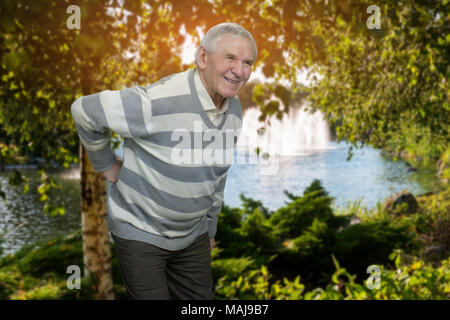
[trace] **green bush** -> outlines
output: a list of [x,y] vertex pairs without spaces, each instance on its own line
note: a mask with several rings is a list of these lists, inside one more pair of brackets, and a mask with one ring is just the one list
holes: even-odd
[[333,257],[334,264],[336,269],[332,275],[329,284],[324,288],[319,287],[309,291],[305,291],[305,287],[300,281],[299,275],[292,282],[285,278],[281,281],[270,284],[271,276],[268,272],[267,268],[263,266],[259,269],[247,271],[236,280],[229,281],[225,278],[220,279],[219,283],[216,287],[216,299],[293,299],[316,300],[369,300],[390,299],[413,300],[438,299],[450,299],[450,258],[441,261],[439,268],[416,258],[410,263],[404,263],[401,257],[403,252],[396,250],[390,254],[390,259],[394,261],[395,269],[388,269],[379,264],[380,274],[379,289],[375,285],[371,290],[367,283],[360,284],[355,282],[356,276],[349,273],[345,268],[341,267],[337,260]]
[[62,295],[62,288],[61,284],[56,284],[51,281],[41,286],[34,287],[33,289],[26,291],[20,291],[10,297],[11,300],[53,300],[60,299]]
[[291,278],[298,274],[308,283],[308,288],[324,285],[333,272],[331,256],[336,256],[346,268],[357,275],[359,279],[364,279],[367,266],[374,264],[384,264],[389,263],[388,257],[389,253],[398,248],[408,249],[412,252],[418,245],[417,238],[409,222],[404,219],[365,222],[348,226],[343,229],[330,227],[329,223],[332,219],[325,221],[315,218],[310,226],[299,236],[291,241],[286,241],[286,248],[282,250],[269,266],[270,269],[282,270]]
[[255,268],[255,261],[248,257],[238,258],[218,259],[214,259],[211,264],[212,268],[212,273],[215,285],[221,278],[225,277],[228,279],[236,279],[246,271],[251,268]]
[[344,299],[348,300],[352,299],[387,300],[415,300],[444,299],[448,300],[450,297],[450,258],[441,261],[439,267],[435,267],[431,264],[414,257],[412,263],[405,263],[403,260],[403,254],[401,250],[394,250],[389,256],[390,260],[394,261],[395,269],[388,269],[380,264],[380,275],[379,288],[374,287],[371,290],[366,283],[362,284],[354,283],[355,276],[351,275],[335,261],[337,271],[333,274],[332,281],[325,289],[318,288],[305,295],[305,299],[319,299],[323,300],[336,299]]
[[296,197],[289,193],[285,192],[292,201],[285,206],[277,210],[270,218],[270,222],[277,231],[277,236],[284,239],[296,238],[302,234],[312,223],[315,218],[325,221],[333,217],[333,212],[331,208],[331,203],[333,198],[329,197],[317,179],[304,192],[302,197]]
[[293,240],[294,247],[300,252],[306,255],[314,254],[318,251],[322,251],[325,249],[324,245],[325,245],[323,240],[325,237],[325,235],[328,231],[328,227],[326,223],[319,220],[320,219],[314,218],[313,222],[309,228],[300,236]]
[[277,246],[277,240],[274,234],[274,227],[270,222],[263,214],[259,209],[255,209],[242,223],[240,231],[243,237],[250,245],[252,250],[258,251],[269,252],[274,251]]
[[240,209],[243,219],[245,219],[247,215],[252,213],[255,209],[258,209],[263,214],[265,218],[269,218],[271,214],[270,210],[263,206],[262,202],[248,197],[245,197],[244,194],[240,194],[240,198],[242,202],[242,209]]
[[[83,266],[81,230],[70,235],[63,237],[59,236],[49,241],[24,247],[16,253],[2,257],[0,261],[0,299],[93,299],[92,284],[92,279],[81,277],[81,289],[67,289],[67,266],[74,265]],[[115,294],[117,299],[127,299],[127,295],[121,277],[117,259],[112,245],[112,268]]]
[[11,269],[1,269],[0,272],[0,300],[4,300],[9,298],[10,294],[12,294],[20,284],[20,273],[16,272],[10,268]]
[[350,272],[355,273],[359,276],[364,276],[366,267],[373,264],[386,264],[389,262],[388,257],[393,250],[401,248],[406,248],[413,243],[414,235],[409,225],[404,225],[396,226],[394,222],[386,221],[380,221],[376,222],[369,222],[357,224],[350,226],[336,235],[336,240],[331,253],[335,255],[338,259]]
[[[83,261],[81,232],[66,237],[60,236],[44,243],[40,243],[32,247],[27,248],[16,257],[17,264],[21,272],[35,276],[39,276],[48,272],[54,272],[58,274],[66,274],[67,267],[70,265],[74,265],[83,266]],[[24,255],[23,253],[29,253]],[[20,259],[19,257],[23,255]]]
[[231,208],[225,205],[224,205],[218,219],[217,232],[215,236],[216,243],[220,243],[220,246],[225,250],[222,254],[223,257],[236,257],[242,255],[242,244],[244,240],[239,230],[241,226],[242,221],[243,217],[242,211],[237,208]]
[[220,248],[220,258],[230,258],[252,256],[256,264],[260,265],[269,261],[270,255],[274,253],[279,246],[279,241],[275,236],[273,226],[266,217],[267,209],[262,206],[260,202],[241,196],[245,204],[243,209],[231,208],[224,206],[219,216],[217,232],[215,238]]

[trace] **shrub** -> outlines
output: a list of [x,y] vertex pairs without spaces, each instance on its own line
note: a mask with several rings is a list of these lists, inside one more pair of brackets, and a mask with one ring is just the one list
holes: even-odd
[[39,276],[48,272],[54,272],[58,274],[66,274],[67,267],[70,265],[83,265],[83,260],[81,236],[81,232],[64,237],[60,236],[46,242],[40,243],[32,247],[28,247],[15,257],[19,268],[21,272],[35,276]]
[[215,237],[216,242],[220,242],[221,247],[225,248],[224,256],[231,257],[235,257],[240,255],[240,245],[236,246],[232,244],[242,244],[243,238],[239,230],[241,226],[242,218],[242,211],[236,208],[231,208],[225,205],[224,205],[220,214],[218,218],[217,231]]
[[217,283],[219,279],[225,277],[228,279],[236,279],[246,271],[250,268],[254,268],[255,266],[254,260],[248,257],[242,258],[236,258],[220,259],[216,259],[212,261],[212,271],[214,282]]
[[[366,284],[359,284],[354,282],[355,276],[352,276],[335,261],[337,271],[333,274],[332,281],[325,289],[318,288],[304,295],[306,299],[318,299],[322,300],[335,299],[344,299],[348,300],[352,299],[389,300],[417,300],[440,299],[450,299],[450,258],[441,261],[440,266],[436,268],[429,264],[415,257],[411,263],[407,264],[403,262],[402,254],[402,250],[395,250],[390,254],[389,258],[394,261],[395,269],[386,269],[382,264],[380,267],[380,277],[379,288],[370,289]],[[339,275],[347,280],[339,279]]]
[[9,298],[9,295],[13,293],[20,283],[20,273],[16,272],[11,268],[7,269],[1,269],[0,272],[0,300],[4,300]]
[[277,240],[274,234],[274,229],[272,224],[267,220],[263,214],[259,209],[255,209],[243,222],[241,226],[241,233],[243,237],[247,242],[251,246],[252,250],[266,252],[270,252],[274,251],[277,245]]
[[413,242],[414,238],[414,234],[408,224],[395,225],[395,221],[375,221],[352,225],[336,235],[336,240],[332,252],[347,269],[360,276],[364,276],[367,266],[374,264],[385,264],[389,262],[388,257],[390,252],[396,249],[405,248]]
[[256,209],[258,209],[263,214],[265,218],[269,218],[271,214],[270,210],[263,206],[262,202],[248,197],[246,197],[241,192],[240,197],[240,198],[242,202],[242,209],[240,210],[244,219],[246,218],[246,215],[250,214]]
[[16,293],[11,296],[10,299],[13,300],[48,300],[52,299],[52,300],[60,298],[62,294],[62,290],[61,285],[55,284],[51,281],[41,286],[38,286],[28,291],[24,291],[20,290]]
[[348,272],[345,268],[341,267],[337,259],[332,257],[336,269],[325,288],[319,287],[309,291],[305,291],[305,287],[300,281],[300,277],[296,277],[294,281],[290,281],[285,278],[270,285],[271,276],[263,265],[260,269],[246,272],[236,280],[229,281],[225,278],[220,279],[219,283],[216,287],[216,299],[293,299],[316,300],[363,300],[396,299],[409,300],[432,299],[450,299],[450,258],[441,261],[440,266],[436,268],[417,258],[410,263],[404,263],[402,250],[395,250],[389,255],[395,265],[395,269],[387,269],[380,265],[380,278],[379,287],[370,289],[366,283],[360,285],[354,281],[356,277]]
[[285,206],[279,209],[270,217],[270,221],[277,230],[278,237],[286,239],[298,237],[310,226],[315,218],[325,221],[333,217],[333,213],[331,207],[332,198],[327,196],[327,194],[317,179],[304,192],[302,197],[296,197],[286,192],[292,201]]
[[224,277],[220,279],[215,289],[216,294],[214,299],[223,299],[232,300],[236,299],[241,300],[251,300],[255,299],[260,300],[300,300],[304,298],[303,296],[305,287],[300,281],[300,276],[297,276],[292,282],[285,278],[282,281],[278,280],[271,284],[271,276],[267,269],[264,265],[257,269],[248,271],[244,273],[235,280],[231,280]]

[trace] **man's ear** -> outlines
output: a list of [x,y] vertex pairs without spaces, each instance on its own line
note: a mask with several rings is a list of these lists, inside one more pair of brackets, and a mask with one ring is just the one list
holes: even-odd
[[197,60],[199,69],[201,69],[202,70],[206,68],[207,50],[202,46],[200,46],[197,53]]

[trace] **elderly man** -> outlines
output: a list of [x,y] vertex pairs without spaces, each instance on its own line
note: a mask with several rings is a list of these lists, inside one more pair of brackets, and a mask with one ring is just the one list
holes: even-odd
[[[242,108],[236,95],[249,78],[257,53],[255,41],[248,31],[235,23],[224,23],[211,28],[202,40],[195,56],[196,68],[168,76],[146,87],[138,86],[117,91],[106,90],[96,94],[80,97],[72,104],[71,109],[77,131],[95,170],[102,173],[110,183],[107,201],[107,220],[115,246],[122,276],[130,299],[213,299],[211,265],[211,251],[214,247],[218,216],[222,207],[227,171],[231,164],[219,156],[234,149],[242,124]],[[115,158],[110,146],[111,130],[124,137],[124,161]],[[206,164],[201,155],[210,154],[213,150],[217,160]],[[179,155],[180,150],[183,154],[181,162]]]

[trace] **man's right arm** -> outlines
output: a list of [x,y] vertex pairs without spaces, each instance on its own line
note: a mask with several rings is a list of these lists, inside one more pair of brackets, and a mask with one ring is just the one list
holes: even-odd
[[117,168],[118,163],[111,148],[111,130],[124,137],[130,137],[137,136],[149,130],[146,125],[148,122],[145,116],[149,109],[149,101],[144,90],[140,87],[133,87],[115,91],[106,90],[95,94],[80,97],[71,104],[71,111],[77,132],[90,160],[93,167],[97,172],[107,172],[111,169]]

